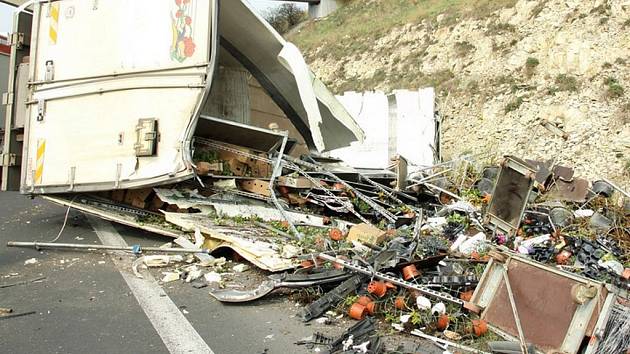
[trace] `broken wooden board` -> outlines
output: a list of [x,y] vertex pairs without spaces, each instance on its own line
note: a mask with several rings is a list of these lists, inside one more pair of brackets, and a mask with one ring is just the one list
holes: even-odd
[[[239,227],[238,229],[220,226],[215,224],[212,219],[199,213],[195,214],[190,214],[172,213],[164,212],[166,220],[186,230],[193,231],[198,228],[208,241],[203,245],[212,251],[222,248],[230,248],[244,258],[256,266],[262,269],[274,272],[286,270],[295,268],[299,262],[296,260],[281,257],[282,249],[282,245],[287,242],[285,239],[268,235],[266,230],[259,228],[251,228]],[[270,242],[270,241],[275,239],[278,243]]]
[[271,197],[270,185],[268,181],[258,180],[257,178],[252,180],[243,180],[238,182],[240,189],[248,192],[260,195],[267,197]]
[[304,177],[280,176],[276,180],[278,186],[282,186],[291,188],[300,189],[309,189],[317,187],[308,179]]

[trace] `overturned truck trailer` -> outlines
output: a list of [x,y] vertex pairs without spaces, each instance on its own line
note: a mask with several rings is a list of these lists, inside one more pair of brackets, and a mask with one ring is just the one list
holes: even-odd
[[[310,72],[296,47],[286,42],[243,1],[199,1],[147,0],[130,2],[121,0],[90,2],[75,0],[33,2],[33,17],[24,12],[15,13],[15,43],[12,47],[10,88],[4,163],[3,190],[15,190],[34,195],[133,188],[172,183],[192,178],[195,174],[191,143],[195,137],[205,137],[197,130],[202,125],[206,131],[214,131],[208,117],[248,124],[265,124],[265,115],[273,117],[280,126],[293,130],[305,149],[321,151],[342,147],[362,137],[362,133],[351,117],[326,88]],[[248,96],[257,86],[256,99],[266,101],[259,106],[273,106],[269,113],[256,110]],[[16,80],[18,68],[28,64],[28,82]],[[24,131],[16,129],[11,123],[24,119]]]
[[[191,201],[174,201],[168,186],[188,181],[204,186],[197,160],[193,158],[196,146],[216,144],[243,159],[253,153],[266,165],[252,173],[268,183],[279,174],[281,156],[337,149],[363,139],[363,132],[344,108],[311,72],[297,48],[279,35],[243,1],[108,0],[102,1],[61,0],[57,1],[31,1],[16,10],[13,25],[3,160],[2,190],[37,196],[121,223],[174,237],[199,228],[203,220],[191,223],[190,219],[144,202],[148,197],[158,199],[157,195],[181,206]],[[252,245],[203,225],[206,234],[213,233],[216,247],[223,245],[245,252],[252,252]],[[266,269],[277,270],[292,266],[281,260],[274,261],[261,249],[260,254],[247,258]],[[176,228],[138,220],[155,217],[175,222]],[[250,172],[240,175],[239,183],[256,184]],[[304,215],[294,215],[292,220],[299,220]],[[153,187],[166,186],[161,192]]]

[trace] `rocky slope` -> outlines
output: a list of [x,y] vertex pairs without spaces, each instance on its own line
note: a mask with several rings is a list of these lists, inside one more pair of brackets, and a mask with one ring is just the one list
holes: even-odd
[[[579,175],[591,178],[610,177],[626,187],[630,187],[630,0],[518,0],[492,11],[470,15],[455,15],[446,8],[443,13],[392,27],[376,36],[345,38],[345,43],[329,43],[323,37],[320,44],[301,45],[302,41],[323,26],[332,31],[345,25],[337,15],[307,25],[289,38],[303,48],[307,60],[319,77],[338,93],[350,90],[375,90],[413,89],[425,86],[435,86],[440,92],[438,105],[443,122],[443,151],[446,158],[470,152],[486,152],[493,158],[505,154],[537,159],[551,159],[575,167]],[[414,6],[422,6],[422,1],[407,0]],[[561,129],[554,133],[543,124]],[[366,3],[382,2],[387,7],[386,0],[370,0]]]

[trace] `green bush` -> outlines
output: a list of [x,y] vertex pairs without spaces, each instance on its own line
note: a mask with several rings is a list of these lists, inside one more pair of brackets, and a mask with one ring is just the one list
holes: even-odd
[[526,68],[531,69],[532,69],[538,66],[540,63],[538,59],[533,57],[528,57],[526,61]]
[[557,92],[565,91],[572,92],[577,92],[579,89],[579,85],[577,80],[575,77],[565,74],[559,74],[555,79],[555,86],[549,89],[549,94],[554,94]]
[[278,7],[271,10],[264,15],[265,18],[279,33],[284,34],[301,22],[307,19],[307,13],[294,4],[283,4]]
[[624,94],[624,88],[620,85],[616,83],[608,86],[607,92],[607,96],[610,98],[618,98],[623,96]]

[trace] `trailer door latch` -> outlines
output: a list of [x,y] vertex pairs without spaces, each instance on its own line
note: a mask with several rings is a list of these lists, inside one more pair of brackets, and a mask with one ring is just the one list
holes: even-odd
[[159,139],[158,128],[158,121],[154,118],[148,118],[144,119],[139,119],[138,124],[136,127],[136,142],[134,146],[136,152],[136,156],[139,157],[154,156],[157,152],[157,143]]

